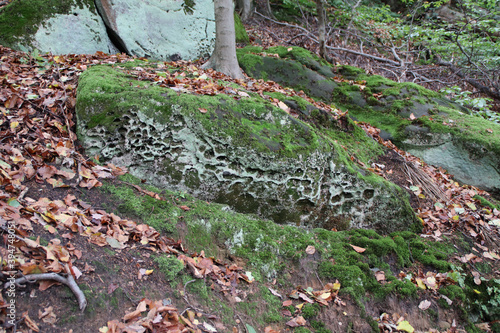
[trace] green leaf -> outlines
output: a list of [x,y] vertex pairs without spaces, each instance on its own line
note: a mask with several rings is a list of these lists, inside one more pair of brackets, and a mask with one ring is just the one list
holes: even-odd
[[8,205],[12,207],[19,207],[22,205],[14,198],[9,198],[7,201]]
[[255,329],[251,326],[247,324],[245,324],[246,326],[247,332],[250,333],[257,333]]

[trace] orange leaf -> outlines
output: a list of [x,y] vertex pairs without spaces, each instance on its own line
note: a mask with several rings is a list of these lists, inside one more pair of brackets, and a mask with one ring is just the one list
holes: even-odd
[[367,249],[363,248],[350,244],[350,245],[356,252],[361,253],[365,252],[366,250]]

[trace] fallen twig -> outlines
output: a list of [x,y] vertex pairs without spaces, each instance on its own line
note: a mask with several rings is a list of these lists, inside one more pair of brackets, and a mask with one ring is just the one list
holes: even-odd
[[434,201],[439,201],[448,202],[446,195],[436,184],[430,176],[426,173],[418,168],[417,166],[410,162],[405,162],[404,164],[406,173],[411,181],[416,185],[420,185],[429,197]]

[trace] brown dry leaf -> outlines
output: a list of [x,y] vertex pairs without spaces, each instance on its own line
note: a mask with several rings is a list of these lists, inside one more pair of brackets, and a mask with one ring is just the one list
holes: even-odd
[[178,207],[185,211],[189,211],[191,209],[187,206],[183,205],[184,206],[180,206]]
[[147,307],[146,300],[142,300],[137,306],[135,311],[128,313],[123,317],[123,321],[127,321],[134,318],[138,316],[143,312],[147,310]]
[[290,113],[290,109],[284,102],[280,101],[277,104],[279,108],[283,110],[288,113]]
[[284,307],[286,307],[292,305],[292,300],[287,300],[283,302],[282,305]]
[[27,311],[23,313],[22,316],[24,319],[25,324],[31,329],[36,332],[39,332],[39,328],[35,322],[29,317],[28,312],[29,311]]
[[305,319],[301,316],[297,316],[299,317],[294,318],[285,324],[291,327],[295,327],[304,326],[306,323]]
[[41,280],[39,284],[39,290],[42,291],[46,290],[52,286],[54,285],[58,285],[61,283],[51,280]]
[[367,250],[364,248],[360,247],[350,244],[350,245],[356,252],[361,253],[365,252]]
[[269,326],[267,327],[265,327],[265,329],[264,333],[278,333],[280,332],[275,330]]
[[305,252],[310,255],[313,255],[316,251],[315,247],[311,245],[310,245],[306,248]]
[[377,281],[380,282],[381,282],[385,281],[386,277],[385,278],[385,273],[386,272],[378,270],[380,271],[375,272],[375,276]]
[[119,286],[113,283],[111,283],[108,287],[107,293],[110,294],[114,292],[118,287]]
[[47,307],[49,308],[45,308],[43,314],[41,310],[39,310],[39,314],[38,318],[41,319],[42,319],[43,322],[48,324],[53,325],[57,322],[57,317],[53,311],[53,307],[51,306]]
[[474,282],[476,285],[480,285],[481,283],[480,274],[476,271],[472,271],[472,274],[474,278]]
[[482,330],[486,332],[490,332],[491,330],[490,324],[488,323],[477,323],[479,324],[475,324],[475,326]]
[[314,301],[306,295],[303,293],[299,292],[298,296],[300,296],[298,297],[305,301],[312,304],[313,302],[314,304]]

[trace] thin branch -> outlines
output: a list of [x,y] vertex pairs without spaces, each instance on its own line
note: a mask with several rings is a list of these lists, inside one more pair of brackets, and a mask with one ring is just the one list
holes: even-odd
[[488,87],[484,85],[478,81],[466,75],[460,68],[456,67],[453,63],[442,60],[438,54],[437,59],[437,64],[441,66],[445,66],[449,68],[456,73],[453,73],[460,77],[465,81],[470,84],[481,92],[485,94],[498,100],[500,100],[500,91],[495,87]]
[[[372,55],[365,53],[352,50],[345,48],[328,46],[327,44],[326,48],[330,50],[342,51],[366,57],[383,62],[391,63],[395,65],[399,65],[402,63],[388,59]],[[274,23],[285,26],[298,29],[304,31],[309,38],[316,43],[320,42],[315,38],[311,32],[304,28],[299,26],[287,23],[277,21],[267,17],[257,12],[255,13],[268,20]]]

